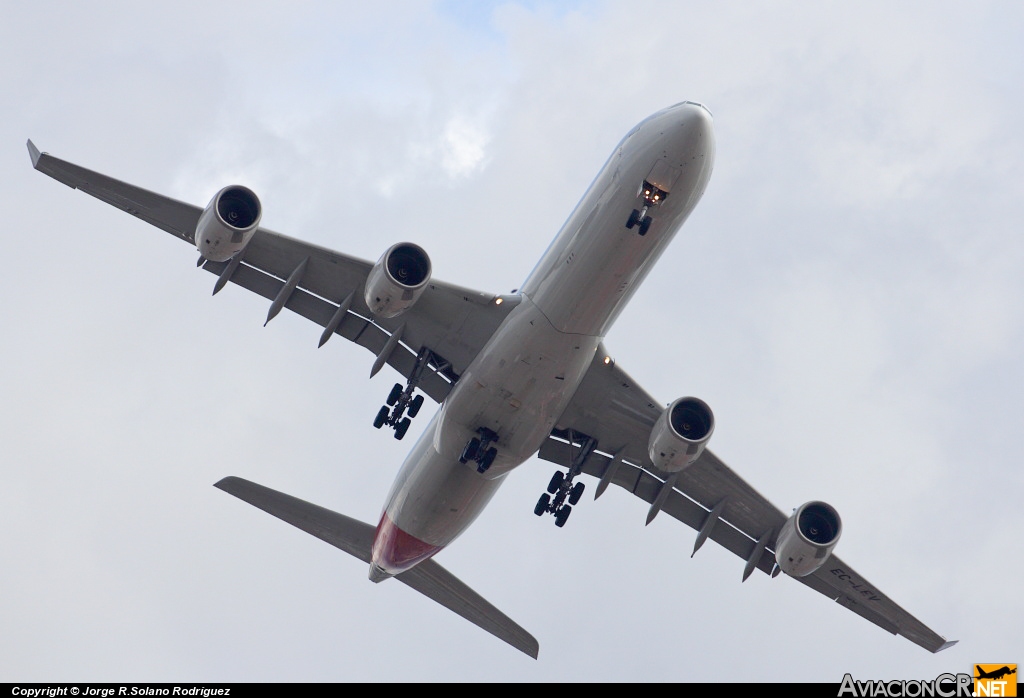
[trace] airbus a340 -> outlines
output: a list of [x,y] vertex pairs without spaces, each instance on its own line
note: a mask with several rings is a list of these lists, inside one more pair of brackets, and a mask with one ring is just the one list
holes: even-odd
[[441,405],[402,465],[376,525],[360,522],[240,478],[226,477],[215,486],[366,561],[373,582],[396,578],[535,658],[539,645],[533,637],[433,560],[475,520],[507,477],[534,454],[559,466],[533,510],[539,516],[550,514],[563,527],[584,491],[583,474],[597,478],[595,498],[613,483],[649,503],[648,522],[661,511],[697,531],[694,553],[710,538],[743,560],[743,580],[756,570],[774,577],[782,572],[885,629],[934,652],[952,645],[897,605],[832,552],[843,529],[835,508],[819,500],[805,503],[788,516],[764,498],[706,448],[716,426],[711,408],[698,398],[682,397],[665,406],[638,386],[606,353],[601,341],[704,193],[712,172],[715,150],[712,115],[703,105],[686,101],[648,116],[624,137],[519,291],[504,296],[472,291],[432,279],[428,253],[406,241],[389,247],[375,264],[262,229],[258,196],[244,186],[226,186],[203,208],[173,200],[44,154],[28,141],[33,167],[197,246],[200,266],[216,276],[214,294],[231,281],[271,300],[267,321],[286,308],[322,326],[321,346],[337,334],[373,352],[372,376],[388,364],[406,379],[391,390],[372,423],[401,439],[428,396]]

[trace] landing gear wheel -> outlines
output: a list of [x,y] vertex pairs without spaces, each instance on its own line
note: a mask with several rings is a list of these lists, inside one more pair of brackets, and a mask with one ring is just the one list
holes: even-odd
[[557,527],[563,527],[568,519],[571,512],[571,507],[566,504],[555,513],[555,522]]
[[373,422],[374,428],[379,429],[384,425],[389,415],[389,410],[387,406],[382,406],[382,407],[377,414]]
[[402,384],[396,383],[391,390],[386,401],[387,405],[392,406],[397,402],[403,391]]
[[564,474],[560,471],[556,471],[552,476],[547,487],[547,492],[553,494],[558,490],[564,480]]
[[473,437],[465,448],[459,460],[461,463],[465,463],[471,460],[476,460],[480,445],[480,439]]
[[491,446],[485,453],[481,459],[478,468],[478,472],[483,473],[487,471],[495,459],[497,453],[497,449]]
[[640,226],[639,235],[642,236],[646,235],[651,225],[652,221],[651,217],[647,217],[639,224]]
[[550,498],[548,494],[542,494],[539,499],[535,507],[534,511],[535,515],[542,516],[547,510],[550,504]]
[[626,223],[626,228],[631,229],[639,223],[640,211],[633,209]]
[[568,497],[568,500],[571,505],[576,505],[579,501],[583,493],[585,486],[583,482],[578,482],[573,487]]
[[402,419],[396,427],[394,436],[396,440],[401,440],[405,435],[409,428],[411,424],[411,420],[407,417]]
[[422,406],[424,402],[424,395],[417,395],[411,402],[408,410],[408,414],[410,418],[415,418]]

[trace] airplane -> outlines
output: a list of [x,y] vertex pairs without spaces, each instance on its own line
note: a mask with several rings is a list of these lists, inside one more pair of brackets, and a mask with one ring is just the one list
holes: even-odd
[[374,526],[237,477],[225,477],[215,486],[363,560],[373,583],[396,578],[535,659],[539,652],[538,640],[436,562],[434,558],[471,525],[511,473],[534,456],[559,466],[533,509],[562,528],[585,490],[581,475],[596,477],[595,500],[613,483],[649,504],[647,523],[663,512],[697,531],[692,556],[710,538],[743,560],[743,582],[757,570],[774,578],[782,572],[884,629],[935,653],[953,645],[899,606],[833,553],[843,528],[838,512],[826,502],[808,501],[788,515],[769,502],[706,447],[716,427],[712,409],[698,397],[680,397],[666,406],[641,388],[605,350],[603,338],[701,198],[712,174],[715,152],[713,117],[704,105],[686,100],[645,118],[624,136],[521,287],[508,295],[478,292],[434,279],[428,253],[412,241],[392,244],[374,264],[261,228],[262,205],[254,192],[240,184],[223,187],[204,208],[171,199],[40,152],[30,139],[27,144],[34,168],[196,246],[199,266],[215,275],[214,295],[231,282],[270,300],[267,323],[285,307],[322,327],[319,347],[338,334],[372,352],[371,378],[388,364],[406,380],[395,384],[371,423],[401,440],[428,397],[441,405],[401,466]]
[[1005,676],[1016,673],[1016,668],[1010,670],[1009,666],[1004,666],[991,672],[986,672],[981,669],[980,665],[976,665],[976,669],[978,673],[974,678],[981,679],[990,679],[997,680],[1002,678]]

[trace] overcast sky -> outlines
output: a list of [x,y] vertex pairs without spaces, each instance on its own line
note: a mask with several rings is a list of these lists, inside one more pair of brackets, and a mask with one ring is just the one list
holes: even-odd
[[[929,679],[982,662],[1022,662],[1021,445],[1024,434],[1024,137],[1024,10],[1019,3],[804,3],[292,2],[60,3],[0,1],[0,201],[5,218],[0,396],[0,681],[840,681],[847,671],[858,679]],[[211,486],[224,475],[239,475],[371,523],[375,522],[399,464],[437,406],[427,407],[401,444],[370,423],[397,375],[389,369],[367,381],[372,355],[340,339],[317,350],[319,328],[287,312],[263,328],[268,302],[235,286],[211,299],[213,276],[195,268],[196,251],[181,241],[31,170],[25,139],[54,155],[201,206],[228,182],[249,185],[260,195],[268,228],[370,260],[402,239],[424,246],[440,279],[494,293],[518,288],[620,138],[647,114],[685,99],[705,102],[714,113],[718,160],[706,195],[606,339],[613,357],[659,400],[698,395],[716,411],[713,451],[782,509],[820,498],[839,509],[845,529],[836,552],[894,600],[958,646],[936,656],[885,632],[790,579],[757,574],[741,585],[742,560],[711,544],[689,559],[695,532],[664,515],[645,528],[646,504],[617,488],[595,503],[588,493],[563,530],[531,511],[554,467],[533,459],[514,472],[476,524],[436,559],[538,637],[536,662],[399,583],[371,584],[364,564]]]

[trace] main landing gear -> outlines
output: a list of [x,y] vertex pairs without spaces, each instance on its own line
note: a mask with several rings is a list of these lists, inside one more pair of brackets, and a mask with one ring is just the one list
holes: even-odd
[[[560,469],[553,474],[548,484],[546,493],[541,495],[534,509],[535,515],[541,516],[545,513],[554,514],[556,527],[563,527],[572,511],[572,507],[578,503],[585,489],[584,483],[580,482],[573,483],[575,476],[580,474],[584,462],[598,442],[587,435],[580,445],[578,453],[571,460],[568,471],[565,475]],[[573,446],[573,432],[569,431],[569,446],[571,454]]]
[[411,421],[418,413],[422,407],[425,398],[422,394],[413,396],[427,362],[434,357],[428,348],[424,347],[417,356],[416,364],[404,388],[401,383],[394,384],[386,400],[386,404],[380,408],[373,422],[373,426],[378,429],[386,425],[393,427],[395,439],[402,440],[411,425]]
[[482,474],[487,471],[492,464],[497,454],[497,449],[490,445],[498,441],[498,437],[496,433],[489,429],[482,427],[477,430],[478,436],[471,439],[465,447],[459,459],[460,463],[465,463],[472,461],[477,463],[477,471]]
[[[411,419],[417,415],[424,402],[424,398],[422,394],[412,397],[412,389],[408,386],[404,389],[400,383],[396,383],[389,394],[385,405],[380,408],[373,422],[373,426],[378,429],[387,424],[395,430],[394,438],[399,440],[403,439],[411,424]],[[407,410],[409,416],[404,416]]]
[[626,229],[632,229],[639,226],[638,232],[641,237],[647,234],[653,220],[647,215],[649,209],[662,203],[667,196],[667,192],[644,180],[638,194],[643,199],[643,205],[641,209],[633,209],[626,223]]

